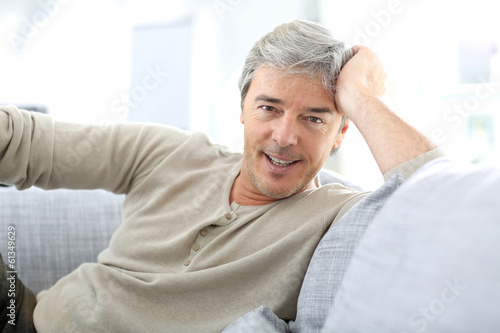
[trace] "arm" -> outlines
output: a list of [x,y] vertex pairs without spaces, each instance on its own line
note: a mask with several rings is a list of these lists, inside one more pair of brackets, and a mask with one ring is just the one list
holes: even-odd
[[149,174],[161,161],[186,140],[187,134],[169,127],[157,125],[121,124],[110,126],[102,126],[66,123],[54,121],[50,116],[24,111],[11,106],[0,108],[0,183],[15,184],[18,189],[24,189],[35,186],[47,189],[60,188],[83,189],[105,189],[117,193],[127,193],[131,187]]
[[355,55],[347,63],[342,70],[337,81],[337,89],[335,99],[338,110],[350,118],[360,131],[368,145],[382,173],[384,174],[396,167],[437,147],[425,136],[398,116],[378,98],[384,93],[386,74],[377,56],[365,46],[356,46]]

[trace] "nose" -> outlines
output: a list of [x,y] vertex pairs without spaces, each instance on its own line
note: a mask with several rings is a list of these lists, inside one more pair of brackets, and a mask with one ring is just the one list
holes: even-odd
[[277,119],[275,118],[272,135],[272,139],[281,147],[293,146],[297,145],[298,141],[298,129],[293,118],[284,116]]

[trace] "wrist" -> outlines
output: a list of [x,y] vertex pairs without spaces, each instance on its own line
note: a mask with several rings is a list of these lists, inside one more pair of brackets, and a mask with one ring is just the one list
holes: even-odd
[[358,84],[344,85],[337,90],[336,100],[337,106],[341,108],[339,111],[351,119],[356,123],[356,119],[363,116],[369,110],[373,108],[374,104],[382,103],[377,95],[365,84],[360,83]]

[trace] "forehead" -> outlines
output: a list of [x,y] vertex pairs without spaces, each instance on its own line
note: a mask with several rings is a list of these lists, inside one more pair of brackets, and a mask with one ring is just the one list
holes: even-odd
[[272,95],[273,97],[298,99],[315,101],[317,103],[325,103],[329,104],[333,103],[333,97],[328,93],[323,84],[321,77],[298,73],[290,73],[283,70],[267,67],[259,67],[256,71],[248,92],[249,95],[262,94]]

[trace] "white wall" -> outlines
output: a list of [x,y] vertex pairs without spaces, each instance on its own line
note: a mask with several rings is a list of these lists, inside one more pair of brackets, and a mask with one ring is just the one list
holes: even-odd
[[[484,0],[473,1],[455,0],[417,0],[411,1],[399,0],[341,1],[322,0],[322,21],[342,39],[354,44],[363,44],[369,46],[379,55],[388,73],[387,93],[382,97],[395,112],[436,142],[453,158],[471,161],[477,160],[500,165],[500,143],[497,138],[496,146],[492,147],[484,138],[483,131],[470,131],[484,114],[485,127],[493,136],[500,137],[498,122],[500,105],[500,90],[498,62],[492,64],[492,83],[462,84],[459,80],[459,40],[465,33],[473,41],[491,40],[500,46],[500,27],[494,2]],[[382,180],[367,146],[357,130],[351,127],[338,157],[329,164],[350,178],[358,180],[370,189],[382,184]],[[470,59],[479,65],[482,59]],[[481,158],[476,158],[481,150]]]
[[[34,103],[47,105],[54,116],[61,120],[98,123],[104,118],[117,122],[124,117],[113,108],[116,100],[129,89],[130,47],[130,29],[115,1],[80,0],[65,0],[60,4],[54,0],[39,1],[3,2],[0,9],[0,71],[2,78],[0,82],[0,103]],[[19,40],[25,41],[24,47],[18,48]]]

